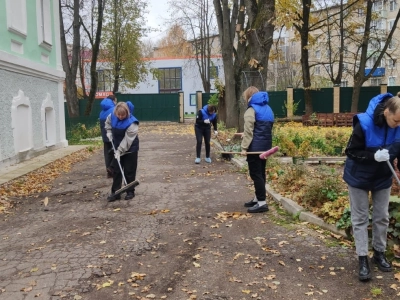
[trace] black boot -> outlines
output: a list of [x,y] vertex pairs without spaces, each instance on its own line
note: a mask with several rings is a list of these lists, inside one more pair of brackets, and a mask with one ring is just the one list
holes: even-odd
[[359,256],[359,280],[362,281],[366,281],[370,279],[371,277],[371,273],[368,261],[368,257],[366,256]]
[[384,272],[390,272],[392,271],[392,267],[390,262],[386,259],[384,252],[380,252],[374,249],[374,253],[372,258],[372,262],[373,262],[377,265],[378,269]]

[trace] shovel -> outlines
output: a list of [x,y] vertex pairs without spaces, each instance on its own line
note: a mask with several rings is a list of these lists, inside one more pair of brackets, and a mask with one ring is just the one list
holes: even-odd
[[[140,183],[136,180],[128,184],[127,183],[124,173],[124,172],[121,165],[119,160],[117,160],[122,176],[123,180],[125,186],[124,186],[118,190],[114,192],[114,194],[115,196],[120,194],[124,192],[129,189],[129,188],[138,186],[139,184]],[[115,154],[116,150],[114,146],[112,139],[111,141],[112,146]]]

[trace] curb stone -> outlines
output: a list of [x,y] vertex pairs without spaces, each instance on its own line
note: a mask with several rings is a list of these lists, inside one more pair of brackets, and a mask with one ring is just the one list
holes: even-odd
[[[325,223],[322,219],[312,213],[307,211],[301,206],[296,202],[291,199],[284,197],[272,190],[268,183],[266,186],[266,191],[268,195],[272,197],[274,201],[281,205],[287,212],[294,216],[298,216],[299,220],[313,224],[318,226],[324,229],[347,238],[347,235],[344,230],[338,230],[335,225]],[[236,158],[232,158],[231,161],[233,162],[241,168],[246,164],[241,160]],[[213,140],[214,144],[220,149],[218,150],[223,150],[221,145],[217,141]]]

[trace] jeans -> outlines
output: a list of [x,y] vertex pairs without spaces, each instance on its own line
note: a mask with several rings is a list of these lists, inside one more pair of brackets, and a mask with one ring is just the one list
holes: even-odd
[[[348,186],[350,200],[351,214],[351,218],[356,248],[356,252],[358,256],[364,256],[368,255],[368,236],[369,214],[369,191]],[[372,247],[377,251],[383,252],[386,250],[387,234],[387,230],[389,222],[389,211],[388,213],[389,200],[391,188],[389,188],[371,192],[372,200]]]
[[255,194],[257,198],[258,201],[265,201],[266,199],[266,187],[265,189],[266,179],[265,169],[266,167],[266,160],[264,159],[260,159],[258,154],[249,154],[247,155],[247,159],[249,170],[249,172],[250,176],[254,183],[255,190]]
[[202,142],[203,136],[204,138],[206,154],[206,158],[210,158],[210,147],[211,131],[211,127],[209,126],[205,127],[195,126],[195,130],[196,140],[197,141],[196,146],[196,157],[200,158]]
[[111,142],[104,142],[103,145],[104,156],[106,169],[109,168],[114,157],[114,151],[113,153],[112,148],[113,150]]
[[[128,184],[136,180],[136,176],[138,157],[138,152],[128,152],[120,157],[120,161],[127,183]],[[113,164],[114,172],[113,176],[112,193],[120,189],[122,184],[122,175],[119,165],[118,167],[118,162],[115,158],[112,164]],[[132,187],[126,191],[129,192],[134,192],[136,188]]]

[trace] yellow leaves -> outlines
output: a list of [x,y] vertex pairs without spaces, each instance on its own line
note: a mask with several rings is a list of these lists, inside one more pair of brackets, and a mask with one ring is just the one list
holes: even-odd
[[396,273],[395,275],[394,273],[394,278],[398,281],[400,281],[400,273]]
[[97,284],[96,288],[98,289],[96,290],[100,290],[102,288],[111,287],[114,282],[113,280],[107,280],[109,281],[102,283],[104,284]]
[[132,272],[131,274],[131,278],[136,281],[137,280],[143,280],[146,275],[147,274],[142,273]]
[[[3,199],[6,197],[23,197],[38,193],[50,191],[52,181],[63,173],[69,172],[72,165],[89,157],[93,152],[88,151],[87,149],[83,149],[47,165],[46,166],[29,173],[26,175],[10,181],[0,186],[0,198]],[[0,200],[0,213],[5,211],[6,206],[2,210],[3,204]],[[42,202],[46,205],[48,205],[44,202],[49,200],[45,198]]]
[[193,262],[193,264],[196,268],[200,268],[200,264],[199,264],[195,262]]

